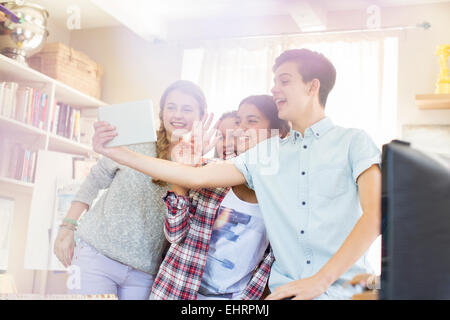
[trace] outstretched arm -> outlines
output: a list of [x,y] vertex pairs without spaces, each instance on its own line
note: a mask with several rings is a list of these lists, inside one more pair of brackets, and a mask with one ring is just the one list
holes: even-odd
[[95,134],[93,138],[93,147],[95,151],[117,162],[122,165],[125,165],[145,174],[158,179],[190,189],[206,188],[225,187],[239,185],[245,183],[245,178],[235,166],[232,162],[223,162],[213,163],[200,167],[193,167],[136,153],[124,147],[105,147],[104,145],[114,138],[117,134],[114,127],[105,122],[97,122],[95,125]]
[[151,157],[136,153],[130,150],[124,148],[117,152],[116,161],[123,165],[125,165],[150,176],[164,181],[191,189],[206,188],[225,187],[239,185],[245,183],[245,178],[235,166],[230,162],[224,162],[214,163],[201,167],[193,167],[169,161]]

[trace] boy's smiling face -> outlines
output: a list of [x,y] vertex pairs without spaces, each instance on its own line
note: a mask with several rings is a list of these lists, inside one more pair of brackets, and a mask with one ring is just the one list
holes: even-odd
[[288,121],[292,121],[297,119],[309,109],[312,108],[314,96],[317,91],[311,86],[317,81],[316,79],[308,83],[305,83],[299,71],[299,67],[297,63],[291,61],[287,61],[282,64],[276,69],[274,77],[274,85],[271,90],[274,101],[277,105],[279,118]]

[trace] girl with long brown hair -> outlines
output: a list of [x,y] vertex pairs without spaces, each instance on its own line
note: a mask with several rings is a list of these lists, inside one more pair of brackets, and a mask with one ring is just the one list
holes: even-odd
[[[67,289],[73,294],[116,294],[119,299],[147,299],[167,245],[163,230],[164,216],[167,209],[161,198],[168,190],[167,184],[160,180],[156,180],[103,156],[91,170],[76,196],[60,228],[54,247],[55,254],[65,267],[71,266],[76,269],[80,279]],[[190,81],[177,81],[169,86],[161,96],[159,117],[161,122],[156,143],[146,143],[129,146],[133,151],[162,159],[170,160],[171,149],[178,136],[191,130],[194,122],[200,120],[206,112],[206,101],[202,90]],[[93,203],[102,189],[107,189],[94,204]],[[78,223],[79,218],[87,210]]]

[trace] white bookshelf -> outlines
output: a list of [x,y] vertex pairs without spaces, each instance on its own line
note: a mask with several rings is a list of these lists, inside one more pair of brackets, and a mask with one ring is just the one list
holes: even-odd
[[[95,113],[95,109],[106,104],[106,103],[79,91],[65,84],[5,56],[0,54],[0,77],[1,81],[13,81],[23,85],[34,87],[49,95],[48,105],[52,106],[55,100],[69,105],[80,110],[82,115]],[[95,155],[90,145],[86,145],[50,132],[50,122],[49,120],[46,128],[40,129],[25,123],[4,116],[0,116],[0,133],[5,132],[14,136],[18,141],[28,145],[32,145],[34,149],[50,151],[54,151],[76,155],[90,156]],[[33,184],[15,180],[15,179],[0,177],[0,196],[3,190],[16,190],[21,193],[25,192],[32,193],[33,188]],[[50,111],[48,118],[53,117]]]
[[[34,255],[26,256],[29,251],[39,252],[38,255],[46,256],[45,250],[41,252],[33,243],[39,244],[43,241],[48,242],[48,230],[52,225],[54,210],[41,210],[40,204],[35,201],[46,196],[41,185],[42,179],[38,179],[36,183],[28,183],[0,177],[0,196],[15,199],[13,231],[10,248],[8,271],[15,279],[19,293],[26,293],[45,294],[55,286],[62,290],[65,286],[67,275],[48,272],[49,266],[44,270],[28,267],[30,259],[34,259]],[[48,76],[4,56],[0,54],[0,81],[14,81],[26,86],[30,86],[48,94],[48,102],[51,106],[55,100],[60,101],[81,110],[81,118],[89,118],[96,117],[98,107],[106,104]],[[12,133],[15,140],[28,145],[34,150],[38,147],[45,151],[59,151],[61,158],[68,154],[99,156],[93,152],[91,147],[52,133],[49,127],[39,129],[12,119],[0,117],[0,136],[4,130]],[[47,8],[50,14],[49,27],[51,42],[58,41],[69,44],[71,31],[67,31],[66,22],[68,16],[67,9],[73,2],[68,0],[36,0],[35,2]],[[83,14],[83,28],[89,27],[89,20],[98,27],[100,23],[104,23],[108,15],[89,1],[78,1]],[[71,168],[61,168],[56,164],[41,157],[37,164],[52,164],[58,176],[65,177],[61,172],[70,174]],[[45,225],[46,233],[40,235],[41,225]],[[3,157],[0,153],[0,162]],[[43,151],[41,155],[47,154]]]
[[33,84],[40,84],[46,87],[51,88],[53,85],[55,89],[55,94],[54,98],[57,100],[79,108],[96,108],[105,104],[104,102],[92,97],[73,88],[63,83],[37,71],[21,64],[12,59],[0,54],[0,73],[2,80],[7,78],[7,81],[15,81],[20,83]]

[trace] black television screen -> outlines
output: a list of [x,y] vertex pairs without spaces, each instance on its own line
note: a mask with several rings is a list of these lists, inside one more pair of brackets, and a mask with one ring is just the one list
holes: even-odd
[[383,182],[382,189],[383,200],[382,205],[382,265],[380,299],[450,299],[450,161],[448,157],[428,154],[412,148],[406,143],[399,141],[395,141],[383,146],[382,167]]

